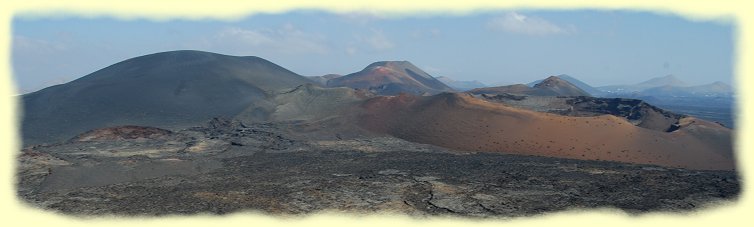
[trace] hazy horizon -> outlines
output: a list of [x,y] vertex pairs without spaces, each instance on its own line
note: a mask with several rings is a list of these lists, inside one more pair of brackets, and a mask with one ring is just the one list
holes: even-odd
[[477,80],[489,85],[527,83],[552,75],[567,74],[594,86],[637,83],[656,77],[672,74],[691,85],[707,84],[717,81],[733,84],[733,22],[693,21],[672,15],[659,15],[650,12],[572,10],[568,11],[489,11],[463,15],[432,14],[394,17],[383,16],[373,13],[338,14],[319,11],[295,11],[279,14],[260,14],[249,16],[237,21],[187,20],[152,21],[148,20],[120,20],[102,17],[94,18],[63,17],[47,18],[15,17],[12,24],[12,61],[14,79],[21,94],[75,79],[129,58],[160,52],[186,49],[206,51],[229,55],[262,57],[303,76],[318,76],[332,73],[345,74],[359,71],[372,62],[391,60],[407,60],[435,77],[444,76],[457,80]]

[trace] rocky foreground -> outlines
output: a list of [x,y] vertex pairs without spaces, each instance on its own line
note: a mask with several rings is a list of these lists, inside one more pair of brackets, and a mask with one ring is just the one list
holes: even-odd
[[91,131],[64,143],[25,148],[20,157],[18,196],[32,205],[73,215],[156,215],[210,213],[222,214],[240,211],[259,211],[274,215],[306,214],[328,210],[362,213],[389,211],[419,216],[448,215],[479,217],[506,217],[527,216],[575,208],[618,208],[630,213],[661,211],[690,211],[718,201],[735,200],[741,189],[735,171],[702,171],[601,161],[590,161],[488,153],[460,152],[423,144],[413,143],[391,137],[321,138],[306,137],[296,132],[296,123],[271,123],[248,125],[216,120],[205,126],[175,132],[145,127],[122,127]]

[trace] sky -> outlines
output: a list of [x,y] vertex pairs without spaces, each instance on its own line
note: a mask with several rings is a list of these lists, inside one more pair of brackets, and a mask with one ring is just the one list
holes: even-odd
[[28,93],[45,87],[70,81],[126,59],[164,51],[191,49],[240,56],[257,56],[271,61],[303,76],[318,76],[332,73],[347,74],[361,70],[372,62],[390,60],[407,60],[435,77],[444,76],[457,80],[476,80],[491,85],[527,83],[553,75],[567,74],[594,86],[633,84],[656,77],[672,74],[693,86],[720,81],[731,84],[733,78],[735,25],[729,20],[699,21],[678,16],[636,11],[578,10],[553,11],[498,10],[456,15],[442,13],[390,16],[367,12],[333,13],[322,11],[292,11],[279,14],[255,14],[236,21],[204,20],[179,20],[155,21],[143,19],[123,20],[106,17],[93,17],[62,16],[46,17],[17,15],[12,21],[12,71],[20,93]]

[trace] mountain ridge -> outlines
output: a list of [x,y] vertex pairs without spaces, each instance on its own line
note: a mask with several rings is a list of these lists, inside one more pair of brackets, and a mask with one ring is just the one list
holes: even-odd
[[24,116],[22,123],[22,133],[26,143],[48,142],[55,140],[64,140],[82,132],[96,128],[118,125],[148,125],[170,129],[197,124],[213,117],[231,117],[250,106],[266,106],[271,92],[284,88],[309,83],[309,80],[278,65],[258,57],[239,57],[192,50],[179,50],[146,55],[124,60],[67,83],[46,88],[22,96]]
[[462,91],[466,91],[471,90],[477,88],[488,87],[485,84],[476,80],[468,81],[463,81],[455,80],[451,78],[444,76],[438,76],[440,77],[436,77],[436,79],[444,83],[450,87],[456,90]]
[[452,91],[454,90],[424,71],[407,61],[378,61],[370,64],[361,71],[352,73],[344,76],[331,79],[327,81],[327,87],[348,87],[356,89],[365,89],[381,95],[396,95],[400,93],[423,94],[435,94],[447,91]]
[[[556,76],[557,77],[566,81],[567,81],[577,87],[588,93],[593,96],[597,96],[601,94],[601,91],[590,85],[576,78],[566,74],[561,74]],[[537,84],[543,81],[543,79],[541,79],[529,83],[525,85],[532,87]]]
[[538,96],[591,96],[590,94],[567,81],[557,77],[558,76],[550,76],[531,87],[523,84],[517,84],[504,86],[481,88],[473,89],[467,92],[474,94],[501,94],[505,93],[510,94],[514,94]]

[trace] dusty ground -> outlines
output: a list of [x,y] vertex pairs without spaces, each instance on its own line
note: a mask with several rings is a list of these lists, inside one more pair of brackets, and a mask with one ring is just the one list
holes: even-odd
[[573,208],[615,207],[633,213],[656,211],[691,211],[717,201],[735,200],[740,190],[738,178],[734,171],[701,171],[600,161],[590,161],[488,153],[467,153],[414,143],[390,137],[372,137],[326,140],[303,140],[286,124],[263,124],[245,125],[216,121],[204,127],[198,127],[157,137],[129,138],[89,141],[72,141],[62,144],[26,148],[20,158],[18,195],[30,204],[72,215],[116,214],[121,215],[153,215],[209,213],[221,214],[249,210],[262,211],[273,215],[302,214],[325,210],[341,210],[351,212],[395,211],[413,215],[452,215],[478,217],[503,217],[526,216]]
[[359,120],[360,126],[375,132],[381,132],[409,141],[435,145],[458,150],[494,152],[588,160],[603,160],[707,170],[734,170],[736,166],[732,143],[732,131],[717,124],[689,117],[679,119],[679,128],[671,132],[637,127],[624,118],[609,114],[587,117],[576,117],[537,112],[505,105],[476,98],[468,94],[444,93],[439,95],[423,97],[405,95],[397,96],[381,96],[367,100],[362,106],[364,113]]

